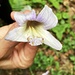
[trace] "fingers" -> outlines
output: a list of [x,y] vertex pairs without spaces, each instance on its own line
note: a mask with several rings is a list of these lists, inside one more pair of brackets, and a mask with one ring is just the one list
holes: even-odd
[[[19,52],[16,48],[16,50],[14,50],[13,57],[12,57],[8,60],[0,61],[0,68],[7,69],[19,68],[24,69],[30,67],[32,65],[34,57],[35,57],[37,51],[37,47],[29,45],[28,43],[24,45],[24,43],[21,43],[22,48]],[[20,44],[19,43],[19,45],[20,45]],[[23,44],[23,45],[22,46],[22,44]],[[21,48],[21,47],[20,46],[20,48]]]
[[[27,43],[27,44],[24,45],[26,46],[22,45],[23,47],[22,48],[19,52],[15,51],[14,54],[13,61],[16,66],[16,67],[20,68],[24,69],[22,68],[27,68],[32,65],[34,57],[35,57],[37,51],[37,47],[33,46],[32,46]],[[14,58],[15,58],[15,59],[14,60]]]
[[12,50],[10,49],[12,48],[19,43],[15,42],[8,41],[4,39],[3,38],[0,42],[0,58],[1,58],[5,55],[8,50]]
[[32,46],[28,43],[27,43],[24,48],[24,53],[27,60],[31,60],[34,59],[35,56],[38,48],[37,46]]
[[11,25],[0,27],[0,39],[2,39],[7,33],[9,29],[12,25],[11,23]]
[[21,59],[22,64],[26,65],[22,67],[20,68],[22,68],[31,66],[34,60],[35,56],[37,52],[37,48],[38,49],[36,46],[32,46],[28,43],[27,43],[24,48],[23,51],[22,49],[19,55],[20,61]]
[[0,69],[13,69],[17,67],[13,64],[12,59],[10,59],[6,60],[0,61]]
[[10,15],[13,20],[14,20],[14,17],[15,11],[12,11]]

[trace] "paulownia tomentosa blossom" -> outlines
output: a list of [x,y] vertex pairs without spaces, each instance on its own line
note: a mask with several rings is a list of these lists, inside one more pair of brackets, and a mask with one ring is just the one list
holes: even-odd
[[17,23],[18,23],[18,27],[16,28],[15,28],[8,33],[5,39],[8,40],[20,42],[29,42],[30,45],[35,46],[41,45],[43,43],[47,45],[52,47],[53,48],[57,50],[61,50],[62,46],[62,45],[57,39],[53,37],[49,31],[47,31],[47,30],[52,28],[56,26],[58,22],[58,20],[54,13],[53,12],[51,8],[49,8],[46,4],[42,10],[41,10],[39,14],[36,14],[36,12],[33,8],[30,13],[26,14],[28,13],[25,14],[25,13],[22,14],[18,12],[15,13],[14,18]]

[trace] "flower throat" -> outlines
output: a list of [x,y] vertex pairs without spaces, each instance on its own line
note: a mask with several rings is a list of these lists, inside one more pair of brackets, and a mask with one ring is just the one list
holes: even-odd
[[42,24],[42,23],[35,21],[28,21],[27,24],[26,30],[27,29],[30,27],[36,28],[37,26],[41,26]]

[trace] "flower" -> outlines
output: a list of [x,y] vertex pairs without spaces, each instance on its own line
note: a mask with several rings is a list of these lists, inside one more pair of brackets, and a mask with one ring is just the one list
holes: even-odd
[[16,28],[10,31],[7,35],[5,39],[8,40],[20,42],[29,42],[30,45],[34,46],[41,45],[43,43],[47,45],[52,47],[53,48],[57,50],[61,50],[62,46],[62,45],[57,39],[52,36],[50,32],[47,31],[47,30],[52,28],[56,26],[58,22],[58,20],[54,13],[53,12],[51,8],[49,8],[46,4],[44,7],[38,15],[36,13],[34,9],[32,9],[30,13],[26,13],[25,15],[25,13],[21,14],[17,12],[15,13],[14,18],[17,23],[18,23],[19,27]]
[[49,70],[44,73],[41,75],[48,75],[49,74]]

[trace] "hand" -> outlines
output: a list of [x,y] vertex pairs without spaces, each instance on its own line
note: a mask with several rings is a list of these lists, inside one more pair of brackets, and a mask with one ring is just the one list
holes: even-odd
[[34,57],[35,57],[37,51],[37,47],[36,46],[32,46],[27,43],[22,43],[21,41],[21,43],[9,41],[5,40],[5,37],[6,35],[10,30],[11,29],[15,28],[17,25],[16,21],[15,23],[11,24],[7,26],[4,26],[0,28],[0,68],[3,69],[8,69],[19,68],[23,68],[21,69],[26,68],[27,68],[32,65]]

